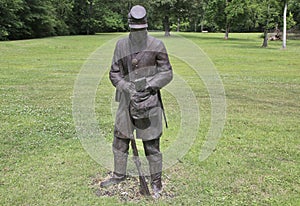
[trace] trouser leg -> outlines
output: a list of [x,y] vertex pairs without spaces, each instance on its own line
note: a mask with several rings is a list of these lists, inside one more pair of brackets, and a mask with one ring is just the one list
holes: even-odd
[[125,176],[126,174],[127,162],[128,156],[129,144],[130,140],[128,139],[124,139],[116,137],[114,137],[113,145],[114,163],[114,173],[120,176]]
[[161,191],[162,187],[161,179],[162,171],[162,155],[160,151],[159,143],[159,139],[154,139],[156,140],[145,141],[143,142],[145,154],[147,158],[149,163],[149,167],[151,178],[151,184],[152,188],[155,193],[159,193]]
[[130,139],[123,139],[115,137],[114,138],[113,145],[114,163],[114,171],[112,176],[108,179],[101,182],[100,186],[105,187],[115,184],[117,184],[122,181],[125,180],[126,176],[127,160],[128,156],[129,144]]

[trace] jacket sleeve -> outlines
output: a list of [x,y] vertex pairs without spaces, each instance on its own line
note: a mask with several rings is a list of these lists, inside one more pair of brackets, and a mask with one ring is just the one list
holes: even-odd
[[172,80],[173,76],[172,66],[171,66],[167,52],[163,42],[159,41],[159,43],[157,49],[156,59],[157,73],[149,80],[148,81],[148,86],[152,88],[153,89],[160,89],[166,85]]
[[126,82],[125,77],[124,70],[122,62],[121,52],[120,49],[121,43],[122,42],[118,41],[115,48],[114,53],[114,54],[109,75],[110,80],[113,85],[114,86],[116,87],[118,91],[123,91],[124,86]]

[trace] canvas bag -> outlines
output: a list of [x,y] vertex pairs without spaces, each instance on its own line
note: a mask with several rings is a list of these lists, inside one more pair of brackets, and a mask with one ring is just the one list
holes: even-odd
[[141,119],[148,118],[152,115],[150,114],[155,114],[154,110],[153,109],[159,106],[159,100],[157,94],[157,92],[152,92],[152,93],[148,91],[143,91],[145,92],[140,92],[136,93],[136,95],[131,98],[129,105],[129,110],[130,114],[133,119]]

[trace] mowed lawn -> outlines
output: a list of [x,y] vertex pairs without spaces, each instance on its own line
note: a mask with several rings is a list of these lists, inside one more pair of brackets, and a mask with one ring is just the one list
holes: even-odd
[[[300,125],[300,40],[288,40],[286,50],[281,50],[281,42],[269,42],[269,48],[261,48],[262,40],[259,34],[231,34],[228,41],[223,39],[223,34],[197,33],[179,33],[184,37],[198,45],[214,63],[224,84],[227,106],[225,126],[220,140],[216,148],[209,158],[203,161],[198,160],[209,125],[210,117],[210,100],[203,82],[195,77],[195,71],[184,62],[174,56],[170,56],[174,72],[185,79],[192,89],[198,101],[201,114],[201,125],[198,137],[189,151],[177,164],[164,172],[164,181],[168,180],[168,188],[173,188],[174,197],[155,201],[143,199],[137,202],[123,202],[117,197],[97,197],[93,183],[95,177],[105,177],[108,171],[92,159],[84,149],[76,133],[72,112],[72,105],[74,84],[83,64],[93,52],[102,45],[122,34],[102,34],[91,36],[58,37],[8,42],[0,42],[0,182],[0,205],[137,205],[141,204],[176,205],[300,205],[300,199]],[[109,142],[112,138],[113,120],[111,114],[111,101],[114,89],[106,77],[101,83],[102,90],[97,92],[95,112],[102,118],[97,118]],[[163,90],[164,101],[170,126],[162,138],[162,149],[168,148],[180,125],[180,116],[176,99]],[[163,39],[162,33],[152,34]],[[173,41],[177,44],[174,35],[168,42]]]

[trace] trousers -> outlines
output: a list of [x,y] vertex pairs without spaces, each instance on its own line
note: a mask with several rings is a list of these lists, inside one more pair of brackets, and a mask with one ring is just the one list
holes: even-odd
[[[149,164],[149,169],[151,176],[152,181],[154,181],[161,178],[162,168],[162,154],[160,151],[160,139],[154,139],[147,141],[143,141],[144,152]],[[114,172],[118,175],[126,175],[127,162],[128,154],[130,139],[126,139],[115,137],[114,138],[113,144],[114,162]]]

